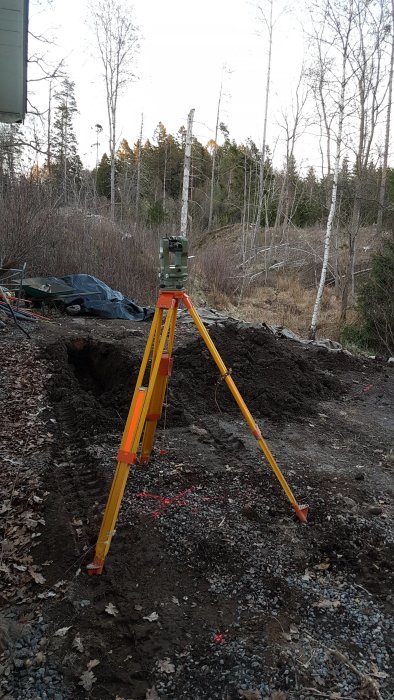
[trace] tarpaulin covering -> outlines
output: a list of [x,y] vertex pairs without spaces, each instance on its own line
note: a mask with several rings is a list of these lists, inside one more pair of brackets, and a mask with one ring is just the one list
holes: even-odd
[[131,299],[124,296],[121,292],[112,290],[110,287],[100,280],[93,276],[85,274],[63,276],[61,279],[75,290],[75,295],[70,294],[62,298],[63,301],[67,306],[77,304],[81,306],[81,313],[92,315],[103,318],[110,319],[119,319],[139,321],[150,319],[155,311],[151,308],[140,307]]

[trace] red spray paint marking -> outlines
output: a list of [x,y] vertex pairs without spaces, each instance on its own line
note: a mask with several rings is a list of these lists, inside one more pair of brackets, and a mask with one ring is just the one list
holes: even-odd
[[152,517],[157,518],[164,512],[172,505],[175,504],[178,506],[189,506],[191,505],[181,499],[191,492],[192,488],[190,487],[172,497],[173,498],[168,498],[155,494],[148,492],[142,492],[135,494],[136,497],[159,501],[159,510],[154,511],[151,513]]
[[369,391],[374,388],[374,386],[373,384],[369,384],[362,388],[362,390],[364,393],[370,392]]
[[224,640],[224,635],[220,633],[216,633],[218,634],[215,634],[213,640],[217,643],[222,643]]

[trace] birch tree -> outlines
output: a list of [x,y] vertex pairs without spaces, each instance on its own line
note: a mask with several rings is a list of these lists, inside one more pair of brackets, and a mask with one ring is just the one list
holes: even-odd
[[381,235],[385,200],[387,172],[389,146],[390,144],[390,134],[391,118],[392,104],[393,82],[394,77],[393,73],[394,65],[394,0],[391,0],[391,53],[389,73],[388,86],[387,112],[386,116],[385,137],[382,165],[381,179],[379,193],[379,204],[377,222],[377,232],[379,236]]
[[355,25],[349,58],[349,68],[356,86],[353,102],[353,111],[357,120],[355,145],[352,149],[355,157],[354,173],[355,177],[354,196],[351,219],[346,232],[346,260],[342,276],[342,286],[340,324],[345,324],[350,294],[354,299],[354,278],[357,240],[362,223],[362,210],[368,169],[373,151],[375,134],[384,107],[386,96],[386,81],[382,80],[384,76],[384,56],[387,40],[387,36],[391,34],[387,14],[387,1],[383,0],[373,3],[368,0],[358,0],[355,9]]
[[121,0],[100,0],[96,3],[91,3],[90,9],[92,16],[96,42],[103,67],[106,92],[107,113],[109,130],[109,144],[111,179],[111,218],[115,219],[115,164],[117,133],[117,111],[120,94],[126,89],[129,82],[134,79],[133,66],[138,48],[138,29],[134,24],[131,6]]
[[268,10],[268,17],[261,5],[258,6],[262,23],[265,25],[268,33],[268,59],[265,86],[265,100],[263,126],[263,132],[262,145],[260,155],[259,184],[258,195],[258,202],[256,219],[253,232],[253,238],[251,247],[253,250],[257,234],[259,232],[263,207],[264,193],[264,174],[266,154],[266,144],[268,117],[269,97],[270,97],[271,77],[272,49],[274,24],[273,15],[273,0],[268,0],[269,5]]
[[280,191],[275,223],[275,235],[278,231],[282,221],[283,227],[282,236],[287,233],[290,220],[290,215],[294,198],[294,194],[290,192],[290,174],[291,168],[295,161],[295,148],[297,140],[302,136],[308,125],[309,121],[308,117],[305,113],[305,107],[307,100],[307,93],[304,83],[304,68],[302,68],[292,102],[290,110],[282,110],[282,119],[279,125],[283,129],[285,136],[285,146],[286,150],[285,159],[285,167]]
[[194,114],[195,110],[191,109],[188,115],[188,121],[186,139],[183,177],[182,200],[180,230],[180,235],[186,238],[187,236],[188,209],[189,197],[189,190],[190,170],[192,146],[192,133]]
[[[340,74],[339,81],[334,72],[331,75],[331,80],[326,82],[337,106],[336,143],[333,178],[331,192],[331,201],[326,228],[323,259],[321,273],[309,330],[309,339],[315,339],[328,266],[333,225],[336,212],[339,172],[343,143],[343,134],[349,77],[348,70],[348,63],[350,48],[350,39],[354,18],[355,9],[353,0],[348,2],[343,13],[343,5],[335,1],[327,0],[324,11],[324,25],[323,30],[319,37],[319,42],[325,42],[325,46],[333,48],[336,54],[333,58],[333,62],[325,60],[324,65],[331,65],[331,70],[335,72],[336,63],[339,62],[340,68]],[[321,87],[321,97],[326,98],[325,90]],[[318,52],[322,51],[322,43],[318,44]],[[329,36],[325,37],[325,32],[329,32]]]
[[141,172],[142,150],[143,124],[144,118],[143,113],[141,115],[140,133],[139,137],[136,151],[137,165],[137,174],[136,193],[135,216],[135,226],[137,229],[139,222],[140,206],[141,184]]
[[214,193],[215,177],[215,169],[217,150],[217,143],[219,124],[223,82],[223,78],[222,76],[220,87],[218,100],[216,121],[215,132],[215,136],[214,141],[212,145],[212,170],[211,174],[210,197],[209,211],[208,224],[208,231],[210,231],[212,226],[213,208]]

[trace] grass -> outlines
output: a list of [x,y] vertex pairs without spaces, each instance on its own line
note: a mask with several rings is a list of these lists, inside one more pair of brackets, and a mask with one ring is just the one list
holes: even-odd
[[[306,289],[297,278],[285,275],[278,277],[277,287],[263,286],[254,289],[250,296],[244,298],[239,305],[234,304],[226,295],[215,293],[206,295],[208,304],[216,307],[244,320],[271,325],[277,325],[289,328],[300,336],[306,337],[310,323],[316,294],[316,289]],[[340,310],[340,302],[333,288],[327,287],[324,292],[318,329],[318,337],[328,337],[334,340],[340,340],[340,328],[338,322]]]

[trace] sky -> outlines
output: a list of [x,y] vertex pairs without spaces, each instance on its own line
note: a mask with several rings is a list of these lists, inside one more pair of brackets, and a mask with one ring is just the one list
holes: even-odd
[[[134,68],[137,79],[129,84],[120,99],[118,115],[118,140],[125,138],[132,144],[138,139],[142,113],[144,117],[143,139],[150,138],[160,120],[170,133],[176,133],[181,125],[186,125],[188,110],[195,108],[194,135],[204,144],[214,136],[219,89],[223,77],[223,94],[220,117],[230,130],[230,137],[241,143],[251,137],[259,147],[262,141],[268,37],[255,3],[245,0],[134,0],[130,5],[141,36],[139,54]],[[68,72],[75,85],[79,113],[75,121],[81,157],[85,165],[94,166],[96,157],[94,124],[99,123],[104,127],[100,137],[99,158],[108,148],[108,133],[105,98],[105,87],[86,0],[54,0],[49,4],[31,0],[30,30],[55,38],[56,45],[47,46],[47,56],[52,62],[64,58]],[[279,126],[281,111],[290,104],[303,62],[304,48],[302,1],[290,0],[285,9],[283,0],[274,0],[274,16],[275,20],[272,65],[272,82],[267,136],[276,164],[280,165],[284,154],[283,133]],[[318,155],[304,145],[298,155],[298,161],[305,167],[310,164],[319,165]],[[37,83],[35,99],[45,105],[47,96],[45,83]],[[261,0],[262,6],[268,6],[267,0]]]

